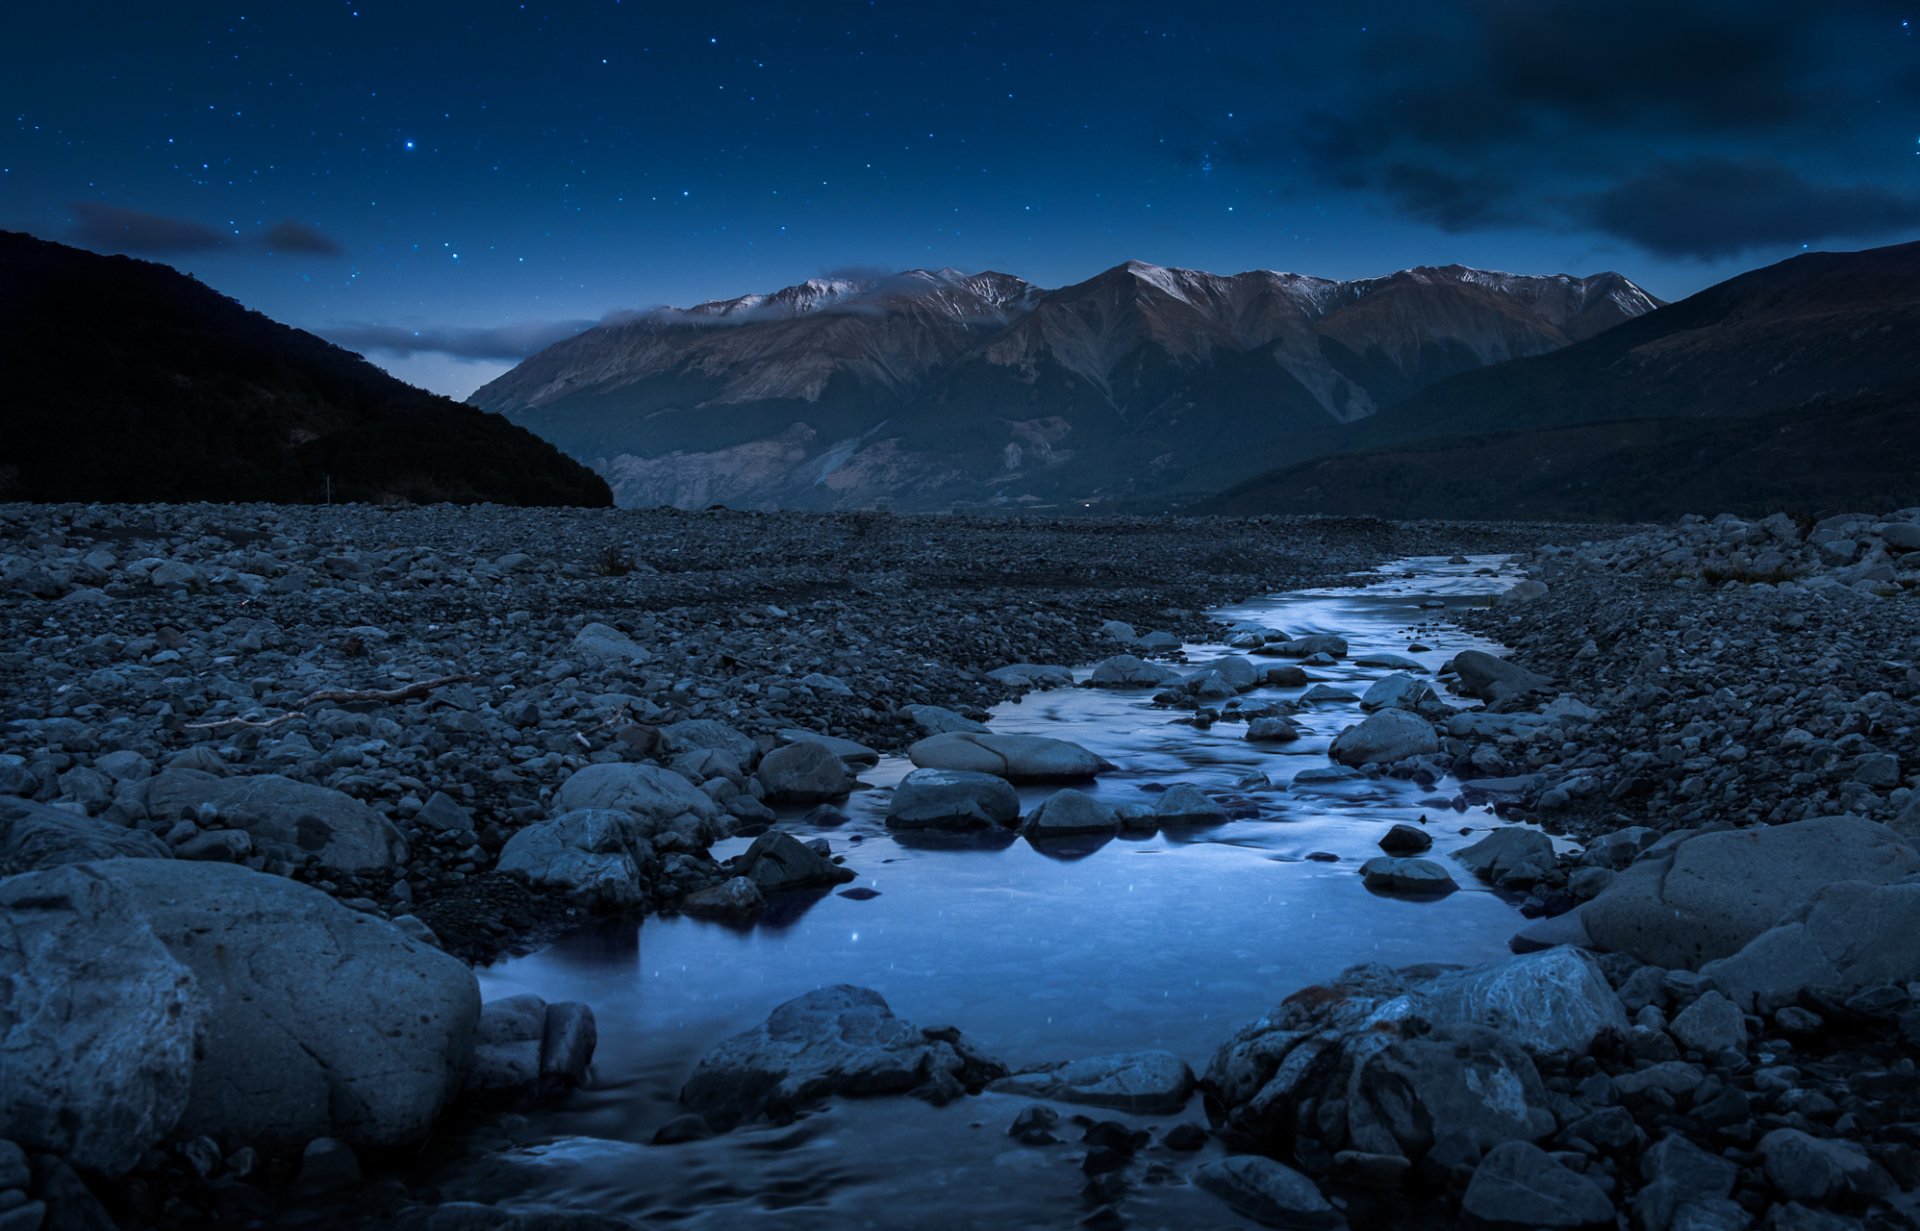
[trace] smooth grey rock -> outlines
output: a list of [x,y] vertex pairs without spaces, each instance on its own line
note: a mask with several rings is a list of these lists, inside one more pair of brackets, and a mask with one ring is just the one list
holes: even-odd
[[831,1095],[865,1096],[917,1092],[936,1098],[947,1097],[1007,1074],[1004,1066],[980,1054],[956,1030],[925,1031],[896,1017],[879,992],[848,985],[838,985],[803,994],[776,1007],[765,1023],[721,1043],[706,1054],[682,1090],[679,1101],[718,1129],[726,1130],[744,1120],[762,1117],[783,1123],[808,1104]]
[[1360,699],[1359,695],[1348,690],[1325,684],[1315,684],[1304,691],[1299,700],[1302,704],[1356,703]]
[[612,808],[632,813],[641,823],[641,833],[649,839],[678,822],[691,826],[710,842],[715,835],[711,826],[719,810],[712,800],[681,775],[657,766],[612,762],[589,765],[569,776],[555,795],[555,810],[562,813],[586,809]]
[[1337,659],[1345,656],[1348,651],[1348,642],[1340,636],[1329,634],[1309,634],[1278,643],[1271,643],[1263,648],[1263,652],[1289,658],[1308,658],[1318,654],[1324,654]]
[[742,769],[752,767],[759,751],[753,740],[728,724],[709,719],[691,719],[664,725],[660,729],[660,747],[670,756],[703,750],[719,751],[728,754]]
[[1629,1026],[1624,1006],[1596,962],[1582,951],[1560,948],[1437,976],[1413,993],[1417,1012],[1437,1031],[1448,1033],[1475,1026],[1494,1030],[1536,1055],[1562,1054],[1583,1055],[1603,1036],[1625,1037]]
[[870,768],[879,762],[879,753],[874,749],[855,741],[798,728],[784,728],[775,732],[776,737],[787,744],[802,743],[815,743],[824,747],[851,769],[856,768]]
[[1667,968],[1697,969],[1702,963],[1732,955],[1830,883],[1851,879],[1883,884],[1920,872],[1920,856],[1883,825],[1844,816],[1688,836],[1673,843],[1663,855],[1651,851],[1621,872],[1599,896],[1571,912],[1592,944]]
[[1329,756],[1336,762],[1353,767],[1374,763],[1387,764],[1413,756],[1437,752],[1440,748],[1439,739],[1431,723],[1406,710],[1389,709],[1376,712],[1336,736],[1329,749]]
[[444,792],[434,791],[413,818],[415,823],[437,832],[459,835],[474,833],[474,825],[471,812]]
[[1544,690],[1551,684],[1549,679],[1502,658],[1477,650],[1465,650],[1454,656],[1453,666],[1460,679],[1462,689],[1470,695],[1490,701],[1498,701]]
[[1673,1018],[1668,1027],[1669,1032],[1683,1047],[1709,1055],[1744,1046],[1748,1036],[1744,1015],[1734,1003],[1718,991],[1708,991]]
[[1388,854],[1397,856],[1416,855],[1429,850],[1432,845],[1432,838],[1425,830],[1417,826],[1397,822],[1378,842],[1379,847]]
[[1507,1141],[1494,1146],[1479,1163],[1462,1198],[1461,1211],[1477,1226],[1504,1231],[1543,1231],[1562,1228],[1613,1228],[1616,1214],[1609,1198],[1594,1182],[1564,1166],[1540,1148],[1525,1141]]
[[1556,1123],[1536,1068],[1516,1042],[1492,1031],[1468,1029],[1451,1035],[1396,1039],[1357,1063],[1347,1090],[1350,1139],[1354,1148],[1372,1153],[1399,1154],[1417,1162],[1438,1142],[1451,1138],[1479,1151],[1509,1140],[1538,1141],[1554,1131]]
[[1079,791],[1069,788],[1058,791],[1033,809],[1022,826],[1022,831],[1030,840],[1089,834],[1111,834],[1119,828],[1119,820],[1113,808]]
[[1178,783],[1162,793],[1154,804],[1153,815],[1160,826],[1211,825],[1226,823],[1228,818],[1225,808],[1199,788],[1189,783]]
[[383,919],[347,908],[316,888],[228,864],[115,859],[82,866],[125,890],[173,958],[193,972],[206,1013],[205,1046],[195,1062],[189,1102],[177,1126],[179,1133],[278,1149],[296,1147],[316,1137],[335,1136],[361,1147],[392,1147],[418,1142],[463,1083],[480,1006],[475,978],[464,962],[407,937]]
[[641,822],[630,812],[608,808],[577,809],[526,827],[511,836],[499,854],[496,871],[519,876],[534,885],[557,890],[588,907],[607,909],[631,909],[645,904],[649,885],[648,873],[655,863],[654,852],[641,831]]
[[1247,741],[1273,743],[1291,742],[1300,738],[1302,733],[1295,724],[1283,716],[1271,715],[1254,718],[1249,722],[1246,737]]
[[985,724],[968,718],[949,709],[932,705],[916,704],[901,707],[919,730],[928,735],[948,733],[984,733],[989,730]]
[[1131,654],[1122,654],[1110,657],[1097,665],[1090,676],[1089,683],[1094,687],[1119,689],[1153,687],[1177,681],[1180,677],[1178,672],[1159,665],[1146,662]]
[[110,1176],[126,1172],[176,1125],[187,1106],[207,1009],[193,976],[152,933],[133,896],[86,865],[72,865],[0,879],[0,1138],[67,1157],[80,1166]]
[[651,661],[652,655],[624,632],[603,623],[593,622],[583,627],[570,642],[569,651],[573,656],[599,662],[618,662],[637,666]]
[[681,902],[682,909],[692,915],[734,920],[744,920],[756,915],[766,907],[764,896],[753,880],[744,876],[734,876],[717,885],[688,894]]
[[1763,1136],[1758,1147],[1767,1179],[1785,1199],[1820,1204],[1846,1193],[1870,1195],[1885,1183],[1870,1157],[1859,1145],[1849,1141],[1817,1138],[1794,1128],[1777,1128]]
[[1345,1219],[1325,1198],[1311,1179],[1272,1159],[1256,1155],[1238,1155],[1200,1165],[1192,1176],[1197,1186],[1221,1199],[1234,1210],[1265,1225],[1290,1231],[1330,1231],[1347,1226]]
[[992,774],[1016,783],[1089,780],[1113,765],[1076,743],[1041,736],[967,733],[945,733],[920,740],[909,747],[907,756],[916,767],[963,770]]
[[1458,887],[1442,865],[1423,858],[1386,856],[1382,855],[1368,860],[1360,866],[1360,873],[1367,888],[1406,894],[1441,894],[1454,891]]
[[1453,857],[1475,875],[1497,887],[1527,887],[1539,881],[1557,866],[1553,845],[1550,838],[1538,831],[1515,825],[1492,830],[1481,840],[1455,852]]
[[885,821],[890,828],[960,830],[1013,826],[1019,818],[1020,802],[1015,788],[1004,779],[990,774],[953,770],[919,769],[909,772],[892,795]]
[[93,860],[116,858],[171,858],[167,845],[151,834],[16,797],[0,796],[0,875]]
[[208,806],[223,826],[249,832],[257,850],[296,863],[311,857],[335,872],[386,872],[406,850],[405,842],[393,825],[365,804],[341,792],[272,774],[224,777],[189,769],[167,768],[151,780],[148,793],[148,811],[157,821],[199,817]]
[[1142,1114],[1171,1114],[1183,1109],[1195,1088],[1194,1074],[1182,1059],[1161,1049],[1098,1056],[1022,1071],[995,1082],[992,1089],[1034,1097],[1101,1106]]
[[756,772],[768,803],[812,804],[846,798],[854,784],[854,777],[840,757],[823,744],[810,740],[785,745],[766,754]]
[[764,894],[803,888],[826,888],[856,879],[853,871],[830,861],[784,830],[771,830],[757,837],[736,863],[738,874],[752,881]]
[[989,678],[1009,685],[1043,688],[1048,688],[1071,685],[1074,681],[1073,671],[1068,667],[1049,664],[1016,663],[988,672]]
[[1912,940],[1920,931],[1920,882],[1879,885],[1863,881],[1842,881],[1820,888],[1807,903],[1792,911],[1774,927],[1749,941],[1737,954],[1702,965],[1701,971],[1740,1006],[1750,1007],[1760,1000],[1788,1001],[1802,988],[1819,987],[1850,993],[1872,985],[1920,980],[1920,948]]
[[1371,712],[1388,708],[1413,709],[1434,696],[1431,686],[1424,681],[1402,672],[1396,672],[1377,681],[1361,696],[1359,704],[1363,711]]

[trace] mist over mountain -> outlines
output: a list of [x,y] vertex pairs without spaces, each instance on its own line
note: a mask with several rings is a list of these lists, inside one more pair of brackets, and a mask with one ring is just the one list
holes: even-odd
[[481,502],[526,505],[606,505],[610,496],[602,480],[533,434],[501,418],[404,384],[349,351],[255,313],[167,266],[121,257],[102,256],[16,233],[0,232],[0,367],[9,400],[0,452],[0,499],[75,501]]
[[860,507],[883,501],[897,508],[1154,506],[1217,491],[1279,460],[1322,452],[1341,424],[1368,417],[1451,375],[1564,348],[1652,310],[1658,302],[1621,275],[1527,277],[1447,265],[1350,283],[1263,270],[1225,276],[1130,261],[1075,285],[1047,291],[1007,274],[916,270],[886,277],[817,279],[774,293],[618,317],[538,353],[469,398],[531,429],[606,475],[620,503],[813,508]]

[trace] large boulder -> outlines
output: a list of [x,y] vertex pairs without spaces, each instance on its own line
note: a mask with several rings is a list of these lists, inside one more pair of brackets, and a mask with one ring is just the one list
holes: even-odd
[[205,1044],[194,1064],[190,1097],[176,1128],[180,1135],[271,1149],[300,1147],[317,1137],[335,1137],[357,1147],[394,1147],[419,1141],[465,1080],[480,1004],[476,980],[464,962],[415,940],[379,917],[349,909],[316,888],[232,865],[183,861],[115,860],[81,866],[122,889],[170,955],[192,972],[206,1019]]
[[630,909],[646,905],[650,872],[656,864],[655,853],[641,831],[641,824],[633,814],[616,808],[578,809],[516,831],[501,850],[496,868],[499,872],[516,875],[539,887],[554,889],[591,908]]
[[1543,833],[1516,825],[1493,830],[1484,838],[1454,853],[1454,858],[1481,879],[1498,887],[1524,888],[1537,882],[1555,869],[1556,861],[1552,840]]
[[331,871],[345,873],[387,872],[405,851],[405,841],[393,825],[367,805],[341,792],[272,774],[226,777],[186,768],[168,768],[151,780],[148,796],[148,813],[157,821],[216,818],[222,826],[248,832],[258,852],[297,863],[312,857]]
[[41,868],[112,858],[171,858],[168,847],[152,834],[14,797],[0,797],[0,876]]
[[1114,766],[1076,743],[1042,736],[955,732],[932,736],[912,744],[907,753],[915,767],[964,770],[995,775],[1012,782],[1054,782],[1087,780]]
[[1022,826],[1022,832],[1031,840],[1094,834],[1112,834],[1119,828],[1119,818],[1114,809],[1080,791],[1069,788],[1057,792],[1033,809]]
[[1446,1139],[1482,1152],[1508,1140],[1539,1141],[1557,1128],[1544,1086],[1529,1056],[1512,1040],[1494,1031],[1468,1028],[1451,1034],[1397,1039],[1356,1063],[1348,1087],[1348,1136],[1355,1150],[1420,1159],[1436,1144]]
[[1522,944],[1572,943],[1623,953],[1665,968],[1697,969],[1701,964],[1735,954],[1828,884],[1849,879],[1885,885],[1920,871],[1920,855],[1884,826],[1857,817],[1840,816],[1691,835],[1649,852],[1620,872],[1597,897],[1568,914],[1520,932]]
[[908,774],[893,794],[885,820],[889,828],[961,830],[1010,826],[1017,822],[1021,808],[1016,790],[1005,779],[989,774],[953,770],[917,769]]
[[23,874],[0,881],[0,1139],[64,1156],[79,1167],[108,1175],[119,1175],[135,1166],[143,1151],[169,1134],[187,1106],[207,1008],[190,973],[153,934],[129,892],[82,864]]
[[1225,807],[1198,787],[1189,783],[1177,783],[1159,796],[1153,808],[1153,820],[1161,827],[1222,824],[1229,820]]
[[1473,696],[1496,702],[1541,691],[1551,685],[1549,679],[1509,661],[1479,650],[1465,650],[1454,656],[1453,666],[1460,679],[1462,690]]
[[854,777],[840,757],[824,744],[812,741],[789,743],[765,755],[756,773],[768,802],[800,804],[820,803],[847,797],[854,784]]
[[1373,683],[1360,698],[1360,709],[1370,713],[1384,708],[1412,710],[1435,699],[1432,688],[1428,683],[1405,672],[1394,672]]
[[1920,933],[1920,882],[1911,880],[1885,886],[1862,881],[1837,882],[1819,889],[1809,901],[1730,956],[1704,964],[1700,969],[1740,1007],[1752,1009],[1761,1003],[1790,1003],[1802,988],[1836,989],[1845,995],[1875,984],[1905,984],[1920,979],[1920,946],[1913,942]]
[[759,751],[753,740],[729,725],[712,719],[692,719],[664,725],[659,729],[661,749],[670,757],[696,751],[716,751],[726,753],[741,767],[752,767]]
[[1140,1114],[1171,1114],[1184,1108],[1196,1086],[1193,1072],[1182,1059],[1162,1049],[1091,1057],[1019,1072],[994,1083],[994,1090],[1034,1097],[1113,1108]]
[[815,990],[777,1006],[765,1023],[721,1043],[706,1054],[680,1093],[680,1102],[723,1131],[749,1118],[786,1122],[811,1103],[832,1095],[862,1096],[911,1093],[942,1102],[1006,1074],[1005,1067],[978,1052],[956,1029],[924,1030],[896,1017],[880,993],[845,984]]
[[1492,1231],[1554,1231],[1561,1229],[1598,1229],[1615,1227],[1615,1209],[1604,1191],[1589,1178],[1568,1168],[1534,1144],[1515,1140],[1496,1145],[1478,1164],[1462,1199],[1462,1211],[1474,1225]]
[[1329,748],[1329,755],[1336,762],[1355,767],[1372,763],[1387,764],[1414,756],[1434,753],[1440,750],[1439,738],[1431,723],[1407,710],[1384,709],[1370,715],[1335,738]]
[[747,878],[764,894],[794,889],[831,887],[855,879],[855,873],[809,847],[790,834],[780,830],[770,830],[757,837],[735,864],[736,875]]
[[1412,994],[1416,1014],[1437,1032],[1450,1033],[1470,1028],[1489,1028],[1538,1055],[1562,1054],[1583,1055],[1603,1036],[1624,1036],[1630,1027],[1624,1006],[1594,959],[1578,949],[1558,948],[1436,976]]
[[555,810],[562,813],[585,809],[616,808],[634,815],[640,824],[641,834],[650,840],[667,829],[683,832],[703,846],[718,836],[713,824],[719,810],[714,802],[680,774],[656,766],[619,762],[608,762],[586,766],[569,777],[555,794]]

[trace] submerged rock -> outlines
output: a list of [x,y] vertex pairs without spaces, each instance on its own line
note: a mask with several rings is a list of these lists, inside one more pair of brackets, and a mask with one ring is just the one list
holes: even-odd
[[991,774],[1015,783],[1087,780],[1114,766],[1078,744],[1044,736],[964,733],[946,733],[918,741],[907,750],[910,761],[918,768],[954,769]]
[[1328,1202],[1311,1179],[1272,1159],[1254,1155],[1239,1155],[1201,1165],[1194,1171],[1194,1184],[1224,1201],[1236,1211],[1267,1226],[1296,1231],[1331,1231],[1347,1226],[1345,1218]]
[[1099,1056],[1019,1072],[995,1082],[992,1089],[1035,1097],[1107,1107],[1142,1114],[1172,1114],[1184,1108],[1194,1090],[1195,1076],[1183,1059],[1161,1049]]
[[1080,791],[1069,788],[1057,792],[1039,805],[1027,816],[1021,831],[1031,840],[1091,834],[1111,834],[1119,828],[1119,819],[1114,809]]

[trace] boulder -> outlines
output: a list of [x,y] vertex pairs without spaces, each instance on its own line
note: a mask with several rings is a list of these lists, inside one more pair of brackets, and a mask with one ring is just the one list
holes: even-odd
[[0,797],[0,875],[110,858],[169,858],[172,852],[153,834],[15,797]]
[[1817,1138],[1795,1128],[1776,1128],[1760,1139],[1759,1150],[1767,1179],[1785,1199],[1823,1204],[1840,1197],[1880,1195],[1893,1186],[1861,1146],[1851,1141]]
[[1249,722],[1245,739],[1254,742],[1282,743],[1295,741],[1301,737],[1301,730],[1286,717],[1275,715],[1256,717]]
[[744,1120],[764,1118],[783,1124],[814,1101],[833,1095],[864,1096],[913,1093],[941,1102],[1007,1074],[1004,1066],[978,1052],[956,1029],[923,1030],[896,1017],[880,993],[847,984],[814,990],[777,1007],[765,1023],[722,1042],[705,1055],[680,1093],[680,1102],[718,1129],[727,1130]]
[[1074,681],[1073,671],[1068,667],[1048,664],[1016,663],[988,672],[989,678],[1004,684],[1037,688],[1048,688],[1071,685]]
[[1437,1032],[1454,1033],[1473,1028],[1491,1029],[1536,1055],[1584,1055],[1601,1037],[1625,1037],[1630,1027],[1624,1005],[1593,958],[1576,949],[1558,948],[1437,976],[1412,993],[1414,1012]]
[[311,857],[333,872],[350,873],[388,872],[405,852],[405,841],[393,825],[367,805],[339,791],[269,774],[225,778],[194,769],[168,768],[149,781],[148,812],[155,821],[217,818],[222,826],[249,832],[256,849],[274,858],[300,863]]
[[1544,833],[1516,825],[1493,830],[1484,838],[1454,853],[1454,858],[1481,879],[1498,887],[1524,888],[1532,885],[1554,870],[1557,864],[1552,841]]
[[1087,780],[1114,766],[1078,744],[1042,736],[983,733],[944,733],[918,741],[908,748],[908,757],[916,767],[963,770],[991,774],[1015,783]]
[[1154,687],[1179,680],[1179,673],[1169,668],[1146,662],[1134,655],[1122,654],[1109,657],[1095,667],[1089,679],[1090,686],[1101,688],[1137,688]]
[[1849,994],[1873,985],[1920,980],[1920,947],[1912,942],[1920,932],[1920,884],[1911,881],[1883,886],[1864,881],[1843,881],[1818,889],[1810,900],[1730,956],[1704,964],[1700,971],[1742,1008],[1752,1008],[1761,1002],[1790,1002],[1803,988],[1818,987]]
[[1669,1024],[1668,1031],[1682,1047],[1710,1056],[1726,1050],[1744,1048],[1748,1034],[1744,1015],[1734,1003],[1719,991],[1708,991],[1675,1016]]
[[1440,748],[1438,736],[1431,723],[1406,710],[1386,709],[1370,715],[1335,738],[1329,749],[1329,755],[1335,762],[1354,767],[1373,763],[1388,764],[1410,757],[1438,752]]
[[1257,1155],[1238,1155],[1200,1165],[1194,1172],[1194,1184],[1217,1197],[1237,1212],[1267,1226],[1296,1231],[1330,1231],[1347,1226],[1345,1218],[1331,1206],[1311,1179],[1275,1160]]
[[352,910],[316,888],[229,864],[115,859],[82,866],[124,890],[173,959],[191,970],[206,1019],[205,1044],[195,1060],[190,1097],[175,1130],[183,1136],[247,1143],[263,1149],[297,1148],[317,1137],[335,1136],[357,1147],[396,1147],[418,1142],[465,1081],[480,1004],[475,977],[462,961],[412,939],[380,917]]
[[680,774],[656,766],[617,762],[590,764],[571,775],[555,793],[555,810],[562,813],[585,809],[618,809],[634,815],[640,824],[640,833],[650,840],[666,829],[689,830],[705,845],[718,835],[712,824],[720,811],[711,799]]
[[1531,1060],[1516,1042],[1492,1031],[1470,1029],[1452,1035],[1395,1039],[1356,1064],[1348,1088],[1348,1129],[1353,1148],[1372,1153],[1398,1154],[1416,1162],[1441,1140],[1480,1152],[1509,1141],[1539,1141],[1557,1127],[1543,1084]]
[[1091,834],[1112,834],[1119,828],[1119,820],[1113,808],[1079,791],[1069,788],[1057,792],[1039,805],[1028,815],[1021,830],[1031,840]]
[[558,891],[591,908],[622,910],[645,906],[655,859],[654,850],[642,834],[639,820],[631,813],[614,808],[578,809],[528,826],[512,835],[499,854],[496,871],[521,877],[533,885]]
[[787,832],[780,830],[770,830],[755,839],[735,864],[737,874],[751,881],[763,894],[803,888],[826,888],[855,879],[855,873],[812,849]]
[[191,974],[153,934],[131,894],[85,865],[57,867],[0,880],[0,1140],[62,1155],[83,1168],[113,1177],[125,1172],[171,1131],[188,1104],[207,1006]]
[[1293,658],[1306,658],[1321,654],[1336,658],[1344,657],[1348,650],[1348,643],[1344,638],[1329,634],[1309,634],[1278,643],[1271,643],[1263,647],[1262,653]]
[[623,632],[604,623],[595,622],[585,625],[570,642],[569,652],[575,657],[596,662],[617,662],[635,665],[643,664],[651,660],[651,655]]
[[826,748],[851,769],[872,767],[878,764],[879,754],[875,749],[851,740],[798,728],[783,728],[775,732],[777,738],[786,744],[805,743],[816,743]]
[[1520,933],[1521,943],[1560,943],[1561,938],[1631,955],[1641,961],[1671,969],[1698,969],[1703,963],[1733,955],[1831,883],[1850,879],[1885,885],[1920,871],[1920,856],[1884,826],[1853,816],[1814,818],[1788,824],[1687,835],[1649,851],[1619,873],[1599,895],[1572,912]]
[[1212,825],[1225,823],[1229,819],[1224,807],[1198,787],[1187,783],[1179,783],[1162,793],[1154,805],[1153,816],[1161,827],[1192,825]]
[[681,908],[690,915],[737,921],[750,919],[766,907],[764,896],[753,880],[744,876],[734,876],[716,885],[690,893],[681,901]]
[[810,740],[785,745],[765,755],[756,773],[769,803],[811,804],[840,799],[848,795],[854,784],[854,777],[840,757],[823,744]]
[[1493,1147],[1479,1163],[1462,1198],[1461,1209],[1473,1225],[1499,1231],[1553,1231],[1557,1229],[1614,1228],[1616,1211],[1604,1191],[1589,1178],[1563,1165],[1545,1151],[1525,1141],[1507,1141]]
[[885,820],[889,828],[960,830],[1012,826],[1017,822],[1021,806],[1016,790],[1005,779],[989,774],[954,770],[918,769],[909,773],[893,794]]
[[1464,692],[1489,701],[1500,701],[1541,691],[1551,685],[1549,679],[1509,661],[1479,650],[1468,650],[1458,653],[1452,661]]
[[1382,678],[1369,687],[1359,700],[1362,711],[1371,712],[1383,709],[1416,709],[1421,703],[1435,699],[1433,690],[1427,682],[1402,672],[1397,672]]
[[920,731],[928,735],[948,733],[984,733],[989,730],[986,725],[945,708],[931,705],[917,704],[903,706],[902,710]]
[[1160,1049],[1098,1056],[1019,1072],[993,1083],[993,1090],[1046,1099],[1106,1107],[1141,1114],[1172,1114],[1184,1108],[1195,1088],[1193,1071],[1179,1057]]
[[1396,857],[1383,855],[1368,860],[1361,865],[1360,873],[1367,888],[1386,892],[1417,895],[1450,893],[1459,888],[1444,868],[1434,861],[1415,857]]
[[1378,842],[1379,847],[1388,854],[1399,856],[1421,854],[1432,847],[1432,838],[1425,830],[1417,826],[1397,822]]
[[726,752],[741,768],[751,768],[760,752],[753,740],[730,725],[712,719],[691,719],[668,724],[659,729],[660,749],[670,757],[703,750]]

